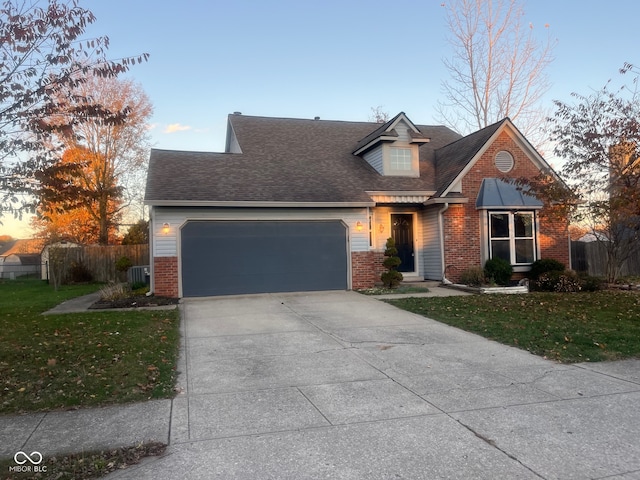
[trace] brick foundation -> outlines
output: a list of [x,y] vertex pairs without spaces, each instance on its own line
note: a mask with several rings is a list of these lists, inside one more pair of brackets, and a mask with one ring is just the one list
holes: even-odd
[[154,263],[154,291],[155,295],[173,298],[179,298],[178,277],[178,257],[156,257],[153,259]]
[[355,290],[375,287],[375,283],[381,283],[380,276],[385,269],[382,265],[384,257],[383,252],[379,251],[369,251],[365,252],[351,252],[352,274],[352,289]]

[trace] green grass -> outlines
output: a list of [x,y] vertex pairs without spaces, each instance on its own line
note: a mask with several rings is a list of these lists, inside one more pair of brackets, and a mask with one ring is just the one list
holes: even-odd
[[57,292],[44,282],[16,280],[0,283],[0,413],[5,414],[102,405],[138,401],[154,398],[166,398],[173,395],[179,339],[179,315],[177,310],[145,311],[94,311],[83,313],[42,316],[42,312],[67,299],[97,290],[99,285],[64,286]]
[[398,307],[483,336],[505,344],[515,346],[552,360],[569,363],[588,361],[601,361],[640,357],[640,296],[639,292],[611,291],[567,294],[555,293],[531,293],[523,295],[482,295],[434,298],[410,298],[386,301]]

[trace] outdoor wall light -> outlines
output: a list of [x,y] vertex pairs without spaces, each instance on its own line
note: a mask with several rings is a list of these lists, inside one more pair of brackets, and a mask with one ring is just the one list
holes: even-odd
[[382,224],[379,224],[379,232],[382,233],[383,233],[385,229],[384,224],[380,223]]
[[169,223],[165,222],[162,227],[162,233],[166,235],[170,232],[170,227]]
[[363,224],[359,221],[357,221],[356,225],[356,229],[358,232],[362,231],[363,227]]

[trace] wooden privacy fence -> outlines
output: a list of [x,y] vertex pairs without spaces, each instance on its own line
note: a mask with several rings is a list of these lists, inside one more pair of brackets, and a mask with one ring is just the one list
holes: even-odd
[[55,276],[59,275],[59,283],[66,283],[73,280],[74,275],[78,268],[84,268],[90,274],[93,281],[102,282],[117,282],[126,280],[126,272],[119,272],[116,267],[117,262],[123,257],[128,258],[133,266],[140,265],[149,265],[149,245],[120,245],[98,246],[59,246],[53,245],[46,248],[43,254],[43,264],[42,279],[53,280]]
[[[606,247],[597,241],[592,242],[572,241],[571,246],[572,266],[574,270],[581,272],[585,272],[592,276],[596,276],[601,277],[606,276],[607,268],[607,258]],[[640,276],[640,247],[639,245],[623,263],[620,272],[620,276]]]

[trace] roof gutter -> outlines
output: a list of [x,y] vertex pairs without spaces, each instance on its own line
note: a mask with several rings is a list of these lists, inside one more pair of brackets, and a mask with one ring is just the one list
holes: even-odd
[[182,200],[145,200],[144,205],[163,207],[228,207],[269,208],[330,208],[339,207],[343,208],[348,207],[371,207],[375,206],[375,202],[371,201],[367,202],[363,201],[357,202],[317,202],[267,201],[204,201]]

